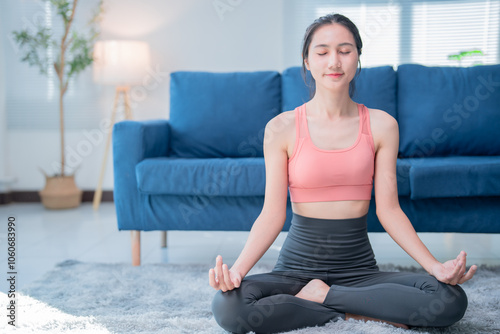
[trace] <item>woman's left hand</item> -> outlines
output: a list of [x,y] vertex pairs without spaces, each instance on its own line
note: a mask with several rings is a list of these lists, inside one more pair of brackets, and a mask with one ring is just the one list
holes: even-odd
[[443,263],[436,263],[432,268],[431,274],[435,277],[440,281],[444,283],[452,285],[461,284],[471,279],[475,273],[477,269],[476,264],[470,267],[469,271],[466,271],[466,256],[467,254],[463,251],[461,251],[457,258]]

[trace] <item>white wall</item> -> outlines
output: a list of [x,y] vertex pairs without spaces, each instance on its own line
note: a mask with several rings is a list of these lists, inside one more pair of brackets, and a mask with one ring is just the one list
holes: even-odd
[[[7,179],[8,171],[8,156],[7,158],[8,147],[6,127],[6,121],[5,98],[5,78],[4,61],[3,52],[4,48],[2,43],[0,43],[0,110],[0,193],[4,193],[9,191],[9,180]],[[5,33],[2,23],[0,21],[0,37]]]
[[[132,90],[134,119],[168,118],[169,96],[168,73],[177,70],[230,71],[283,70],[283,12],[284,0],[152,0],[105,0],[105,10],[101,39],[139,39],[149,43],[152,53],[152,62],[157,84]],[[44,179],[37,167],[50,171],[52,162],[59,161],[59,136],[57,131],[32,131],[8,130],[6,135],[8,144],[6,164],[18,181],[12,186],[13,190],[37,190],[43,187]],[[97,184],[104,152],[106,128],[102,129],[97,126],[93,129],[67,131],[66,142],[72,152],[67,158],[68,162],[82,162],[76,174],[77,185],[84,190],[94,190]],[[114,88],[102,86],[100,90],[99,104],[102,108],[103,120],[109,117],[114,97]],[[103,189],[110,191],[113,187],[113,177],[110,152]],[[1,108],[3,99],[0,94],[0,120],[5,113]],[[215,8],[218,3],[224,7]],[[90,75],[88,71],[83,75]]]

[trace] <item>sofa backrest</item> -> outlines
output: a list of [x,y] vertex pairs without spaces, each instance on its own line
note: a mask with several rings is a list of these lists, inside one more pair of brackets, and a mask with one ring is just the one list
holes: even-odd
[[170,140],[171,156],[187,158],[201,157],[206,158],[237,157],[248,157],[263,156],[263,138],[265,126],[269,120],[281,112],[281,73],[274,71],[218,73],[178,71],[171,73],[170,82],[170,119],[171,135]]
[[[355,102],[363,104],[370,108],[381,109],[396,117],[396,109],[397,103],[396,99],[397,77],[393,67],[389,66],[382,66],[378,67],[363,68],[355,82],[356,89],[353,98]],[[287,68],[282,74],[282,111],[292,110],[310,100],[310,90],[303,80],[301,66]],[[309,73],[307,73],[308,77],[307,83],[311,82]]]
[[398,80],[398,118],[400,129],[400,156],[407,157],[449,156],[467,155],[471,156],[488,155],[500,155],[500,65],[488,65],[465,68],[453,67],[427,67],[420,65],[409,64],[398,66],[397,72]]
[[[452,156],[461,155],[500,155],[500,65],[489,65],[466,68],[450,67],[429,67],[413,64],[399,65],[396,73],[391,66],[364,68],[357,79],[354,100],[371,108],[382,109],[397,118],[400,129],[400,157]],[[171,150],[170,155],[180,157],[263,157],[263,136],[266,123],[280,112],[294,109],[310,99],[310,92],[301,75],[301,67],[287,68],[281,75],[275,71],[218,73],[204,72],[175,72],[171,74],[170,101]]]

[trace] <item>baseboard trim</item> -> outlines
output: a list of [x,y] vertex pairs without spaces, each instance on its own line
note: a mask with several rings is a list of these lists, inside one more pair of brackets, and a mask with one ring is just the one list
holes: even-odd
[[12,202],[12,197],[11,193],[0,193],[0,205],[7,204]]
[[[38,191],[13,191],[6,193],[0,193],[0,205],[2,205],[16,202],[19,203],[30,203],[41,202],[41,200]],[[114,202],[113,191],[103,191],[102,194],[101,202]],[[92,202],[93,200],[95,191],[83,191],[82,198],[82,202]]]
[[[101,202],[114,202],[114,200],[113,191],[103,191],[102,193]],[[93,202],[95,191],[83,191],[82,200],[82,202]]]

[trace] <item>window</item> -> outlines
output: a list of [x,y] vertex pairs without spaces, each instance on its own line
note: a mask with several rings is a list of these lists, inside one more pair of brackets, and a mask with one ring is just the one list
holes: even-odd
[[354,22],[358,28],[363,42],[361,61],[362,66],[366,67],[391,64],[398,64],[400,57],[400,30],[393,27],[400,27],[400,7],[393,4],[367,4],[364,2],[356,4],[352,0],[341,6],[321,7],[316,10],[316,16],[318,17],[338,11],[346,16]]
[[[478,63],[487,64],[498,64],[500,59],[499,48],[500,0],[466,0],[416,1],[396,0],[392,1],[374,0],[331,1],[321,0],[304,1],[293,0],[285,3],[285,9],[285,67],[301,64],[300,53],[300,44],[307,26],[320,16],[330,13],[340,13],[350,18],[358,27],[364,44],[361,62],[363,67],[417,63],[430,66],[470,66]],[[463,53],[469,51],[467,55]]]
[[[18,31],[25,28],[34,29],[38,24],[51,28],[56,37],[62,34],[63,26],[59,19],[53,21],[56,14],[48,1],[0,1],[0,14],[4,33],[3,37],[5,60],[5,79],[7,128],[12,129],[26,129],[55,130],[59,129],[59,86],[56,74],[51,65],[47,64],[48,74],[44,75],[40,74],[38,68],[30,66],[20,60],[20,52],[13,38],[12,31]],[[91,66],[69,83],[67,92],[64,97],[65,117],[65,129],[76,129],[95,128],[103,117],[100,112],[105,109],[99,106],[102,90],[100,86],[94,84],[92,80]],[[98,0],[79,2],[78,16],[75,20],[75,26],[84,26],[92,14]],[[48,56],[57,51],[50,48],[46,51]]]
[[[426,1],[412,5],[411,54],[411,61],[417,63],[454,66],[468,66],[478,63],[491,64],[498,63],[499,20],[500,6],[498,1]],[[468,56],[449,59],[449,56],[457,55],[465,51],[480,51],[483,55],[479,53],[472,53]]]

